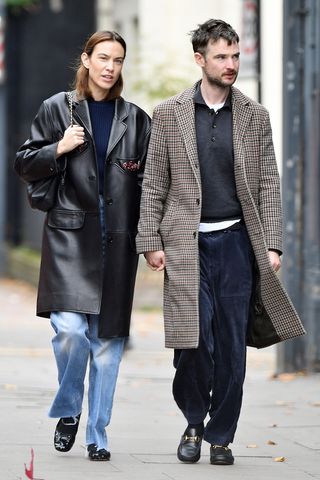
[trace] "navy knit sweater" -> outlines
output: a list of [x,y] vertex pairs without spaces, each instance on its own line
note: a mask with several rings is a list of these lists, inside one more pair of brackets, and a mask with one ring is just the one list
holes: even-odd
[[99,175],[99,193],[103,195],[104,185],[104,168],[108,144],[115,110],[115,100],[107,101],[99,101],[89,100],[88,102],[95,146],[96,152],[96,158]]

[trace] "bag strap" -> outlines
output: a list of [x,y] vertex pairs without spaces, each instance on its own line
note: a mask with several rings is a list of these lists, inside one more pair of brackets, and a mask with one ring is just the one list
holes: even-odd
[[69,107],[70,119],[70,126],[72,127],[74,125],[73,114],[73,108],[72,97],[72,93],[73,92],[69,91],[67,92],[66,92],[68,100]]
[[[69,91],[67,92],[66,93],[69,107],[70,121],[70,126],[73,126],[74,124],[73,113],[73,98],[72,93],[73,92]],[[61,178],[61,182],[60,182],[63,186],[64,182],[65,175],[67,163],[67,156],[65,155],[63,159],[63,162],[60,170]]]

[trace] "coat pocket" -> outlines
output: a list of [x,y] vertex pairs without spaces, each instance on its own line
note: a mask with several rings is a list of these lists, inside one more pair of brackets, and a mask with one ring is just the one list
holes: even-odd
[[85,212],[81,211],[72,211],[53,209],[48,214],[47,219],[47,223],[49,227],[59,229],[73,230],[82,228],[84,224]]
[[172,199],[165,207],[163,217],[160,226],[160,232],[163,237],[167,237],[170,233],[177,220],[177,210],[179,203],[177,199]]
[[120,158],[119,156],[117,159],[118,164],[124,172],[135,175],[140,169],[141,168],[141,164],[140,157]]

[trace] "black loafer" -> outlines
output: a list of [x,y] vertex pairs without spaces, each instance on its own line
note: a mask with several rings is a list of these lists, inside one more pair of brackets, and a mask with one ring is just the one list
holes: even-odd
[[56,450],[62,452],[66,452],[70,451],[74,444],[79,425],[80,418],[81,414],[77,415],[79,416],[73,417],[61,418],[57,424],[54,435],[54,446]]
[[211,445],[210,450],[210,463],[213,465],[230,465],[234,464],[234,457],[233,457],[231,449],[225,446]]
[[96,444],[91,444],[87,446],[88,458],[92,461],[109,461],[111,457],[111,456],[110,452],[105,449],[98,449]]
[[188,427],[185,431],[181,438],[180,443],[178,447],[177,454],[178,459],[183,462],[188,463],[196,463],[200,458],[201,450],[201,446],[203,435],[199,435],[196,428],[190,428]]

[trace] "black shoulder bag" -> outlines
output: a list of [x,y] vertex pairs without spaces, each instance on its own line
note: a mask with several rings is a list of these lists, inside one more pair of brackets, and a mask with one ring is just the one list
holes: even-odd
[[[30,206],[34,209],[37,209],[46,212],[55,206],[58,190],[64,186],[65,177],[67,160],[65,155],[64,158],[60,160],[61,164],[61,168],[58,174],[42,179],[32,182],[27,182],[27,195]],[[73,126],[72,92],[67,92],[70,116],[70,125]]]

